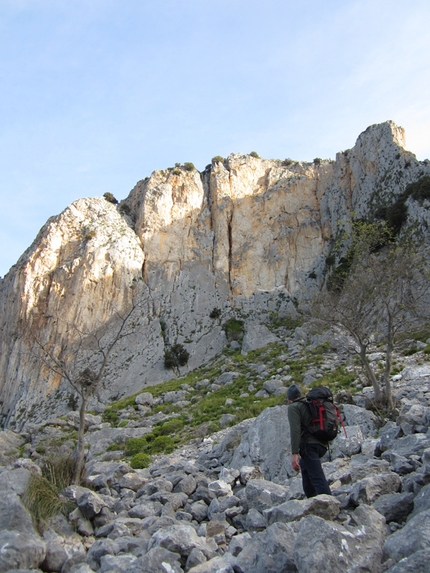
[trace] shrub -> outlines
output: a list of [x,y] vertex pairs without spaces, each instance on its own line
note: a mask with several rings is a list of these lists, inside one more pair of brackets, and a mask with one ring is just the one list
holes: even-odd
[[108,192],[105,192],[103,196],[107,201],[115,205],[118,204],[118,200],[116,199],[112,193]]
[[132,457],[130,461],[130,466],[134,469],[142,469],[146,468],[150,465],[151,461],[151,455],[150,457],[147,453],[139,452]]
[[253,151],[249,154],[249,155],[255,158],[260,158],[259,154],[257,152]]
[[66,513],[71,511],[71,502],[60,497],[60,493],[63,489],[71,484],[74,472],[75,463],[72,457],[60,456],[56,458],[48,459],[42,467],[42,475],[31,473],[23,497],[23,502],[34,519],[37,526],[42,530],[47,520],[54,516],[62,511]]
[[424,200],[430,200],[430,176],[424,176],[417,181],[409,185],[406,189],[406,193],[412,197],[415,200],[422,204]]
[[130,206],[125,203],[122,203],[119,208],[119,212],[124,215],[129,215],[131,214],[131,210]]
[[182,344],[176,343],[170,348],[165,350],[164,360],[164,364],[165,368],[170,369],[176,368],[186,365],[189,359],[189,353]]
[[322,163],[322,159],[317,157],[318,158],[314,158],[313,163],[314,165],[318,166]]
[[193,163],[189,162],[185,162],[183,166],[185,170],[190,172],[196,169]]
[[244,335],[244,325],[243,321],[233,318],[227,320],[223,325],[223,329],[225,330],[227,338],[230,341],[234,340],[241,341]]
[[172,174],[177,176],[180,175],[181,175],[181,170],[177,168],[175,168],[174,170],[173,168]]
[[224,162],[224,158],[222,156],[218,155],[212,158],[212,164],[218,163],[222,163]]
[[211,312],[209,316],[212,319],[216,319],[220,317],[221,315],[221,311],[220,309],[215,307]]
[[170,435],[180,431],[184,427],[185,423],[184,419],[178,418],[174,418],[163,423],[156,427],[154,433],[157,433],[159,435]]

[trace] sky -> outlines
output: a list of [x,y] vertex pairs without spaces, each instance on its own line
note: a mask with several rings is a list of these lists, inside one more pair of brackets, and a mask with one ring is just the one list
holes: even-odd
[[292,0],[0,0],[0,276],[4,276],[33,241],[44,223],[79,198],[100,196],[109,191],[119,200],[126,197],[137,182],[155,171],[189,161],[202,171],[214,156],[256,151],[263,158],[311,161],[316,157],[335,159],[336,152],[353,147],[359,134],[370,125],[392,120],[406,130],[406,147],[422,160],[430,157],[430,2],[426,0]]

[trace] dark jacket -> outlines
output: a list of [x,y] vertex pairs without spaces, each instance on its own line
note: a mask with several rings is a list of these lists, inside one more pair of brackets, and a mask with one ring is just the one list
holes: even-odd
[[298,454],[300,449],[300,444],[305,442],[308,443],[313,443],[320,444],[327,448],[328,444],[317,439],[313,435],[306,431],[306,427],[311,424],[311,417],[308,406],[302,401],[295,401],[288,405],[288,417],[290,426],[291,444],[291,454]]

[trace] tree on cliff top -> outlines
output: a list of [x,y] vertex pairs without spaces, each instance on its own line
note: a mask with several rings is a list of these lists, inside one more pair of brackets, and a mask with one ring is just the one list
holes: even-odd
[[[391,410],[394,406],[390,377],[393,348],[399,337],[428,322],[429,269],[427,257],[411,242],[396,243],[391,240],[389,233],[384,225],[361,224],[357,229],[348,258],[348,262],[331,282],[329,290],[320,294],[314,301],[312,308],[312,316],[319,321],[347,332],[353,341],[352,349],[359,357],[373,388],[376,401],[384,404]],[[377,343],[385,345],[385,363],[382,378],[379,380],[368,356],[369,345]]]

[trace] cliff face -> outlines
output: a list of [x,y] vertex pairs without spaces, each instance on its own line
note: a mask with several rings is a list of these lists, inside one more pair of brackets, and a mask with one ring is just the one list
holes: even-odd
[[[46,415],[46,407],[55,412],[65,408],[69,389],[60,376],[40,364],[40,344],[71,361],[70,348],[84,333],[99,332],[103,327],[115,332],[120,315],[136,304],[135,332],[115,347],[100,400],[125,395],[172,376],[163,366],[165,344],[184,343],[190,353],[189,368],[195,367],[222,350],[227,340],[220,323],[240,312],[249,331],[270,312],[288,313],[294,309],[293,301],[323,287],[326,268],[325,261],[336,235],[350,225],[352,217],[365,217],[377,201],[394,199],[409,183],[430,172],[430,163],[417,161],[414,155],[404,150],[404,131],[391,122],[367,128],[359,137],[353,149],[337,154],[335,161],[316,161],[312,164],[267,160],[247,155],[233,154],[223,161],[216,161],[202,173],[182,168],[154,172],[151,177],[139,182],[119,208],[102,198],[78,200],[57,217],[50,218],[34,242],[0,284],[0,397],[7,423],[23,421],[31,408],[34,414]],[[221,320],[209,317],[213,308],[221,309]]]

